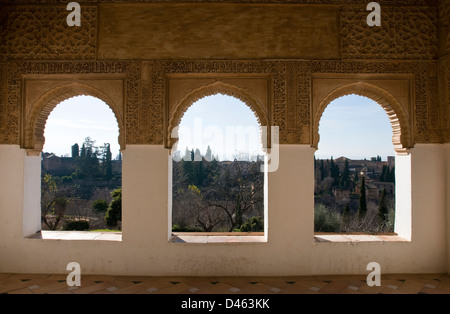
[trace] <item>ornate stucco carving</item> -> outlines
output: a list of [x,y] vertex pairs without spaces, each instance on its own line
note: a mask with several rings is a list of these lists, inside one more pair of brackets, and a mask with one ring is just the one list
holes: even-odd
[[7,65],[4,63],[0,63],[0,143],[6,142],[8,141],[5,137],[6,133],[5,131],[5,127],[4,127],[8,120],[7,113],[8,115],[7,98],[7,91],[8,87],[7,76]]
[[416,141],[421,143],[442,142],[443,138],[435,118],[439,116],[435,111],[434,93],[436,88],[434,83],[436,79],[434,73],[435,63],[425,62],[416,62],[324,61],[208,61],[203,60],[187,61],[161,61],[94,61],[38,62],[12,62],[0,66],[0,89],[6,90],[6,95],[2,93],[0,99],[2,103],[1,116],[5,121],[0,127],[0,138],[2,143],[19,144],[19,125],[22,77],[26,75],[73,74],[101,74],[106,77],[120,74],[124,76],[126,99],[124,118],[126,144],[154,144],[161,145],[168,130],[164,124],[164,116],[165,100],[167,96],[165,77],[169,74],[180,73],[241,74],[262,73],[270,76],[272,105],[271,125],[280,126],[280,142],[286,144],[314,144],[310,141],[312,126],[309,120],[317,114],[311,106],[311,73],[378,74],[411,74],[414,87],[411,93],[415,100],[414,107],[408,110],[414,122],[410,127]]
[[173,111],[168,113],[168,119],[167,124],[168,124],[166,137],[167,139],[167,146],[172,147],[174,139],[172,137],[172,132],[176,126],[180,123],[182,116],[189,107],[198,100],[204,97],[216,94],[221,94],[231,96],[237,98],[247,105],[254,113],[258,121],[261,126],[270,126],[270,117],[267,106],[269,104],[264,104],[259,101],[258,98],[253,95],[248,91],[236,86],[231,85],[218,80],[213,83],[197,88],[192,91],[175,104]]
[[85,95],[93,96],[104,101],[113,112],[117,120],[119,131],[118,141],[121,149],[125,149],[125,133],[123,117],[123,113],[121,109],[105,92],[84,83],[75,82],[53,88],[40,96],[36,103],[31,106],[29,114],[24,119],[24,129],[22,135],[22,147],[27,148],[30,154],[41,152],[45,143],[44,133],[45,125],[48,117],[53,109],[61,102],[74,96]]
[[[45,122],[52,109],[60,102],[71,97],[81,95],[90,95],[105,101],[111,108],[116,116],[120,131],[119,144],[123,149],[126,142],[126,131],[128,120],[134,121],[133,116],[138,116],[138,99],[137,95],[139,88],[134,87],[139,84],[139,75],[135,75],[136,69],[132,62],[124,62],[120,61],[114,62],[82,62],[12,62],[8,63],[6,105],[2,109],[6,108],[7,121],[0,129],[0,138],[4,144],[19,144],[24,148],[31,150],[40,150],[44,142],[43,133]],[[67,83],[61,86],[56,84],[54,88],[48,90],[37,96],[37,101],[31,104],[23,104],[26,97],[24,89],[25,81],[30,75],[35,78],[44,77],[48,80],[50,75],[56,75],[55,81],[63,77]],[[126,102],[122,107],[110,97],[107,93],[100,90],[93,85],[82,81],[88,77],[98,81],[98,75],[102,76],[103,80],[124,80],[124,92],[128,97],[122,100]],[[132,129],[138,125],[131,125]],[[30,108],[25,111],[26,106]]]
[[314,114],[312,132],[312,146],[317,148],[320,137],[319,132],[319,126],[321,117],[326,107],[334,100],[343,96],[353,94],[367,97],[377,102],[386,112],[391,122],[393,136],[392,141],[396,152],[401,153],[407,152],[409,148],[413,147],[413,139],[412,128],[409,115],[404,104],[401,104],[394,96],[384,89],[376,85],[365,82],[357,82],[355,83],[343,84],[333,90],[324,97],[318,100],[317,107]]
[[94,59],[96,55],[96,44],[97,36],[96,32],[97,10],[97,6],[84,5],[82,9],[82,22],[80,27],[69,27],[66,22],[68,12],[66,9],[67,2],[50,6],[32,6],[28,5],[8,6],[2,6],[0,14],[0,31],[3,37],[0,43],[0,60],[13,59],[88,59]]
[[[125,104],[123,119],[124,141],[129,144],[147,144],[164,145],[169,129],[165,122],[167,91],[166,76],[174,74],[211,74],[219,77],[223,74],[245,75],[258,73],[270,76],[270,124],[280,127],[280,142],[286,144],[312,144],[313,121],[316,113],[311,104],[311,82],[313,73],[361,74],[403,74],[412,76],[414,105],[406,111],[413,122],[408,126],[415,142],[426,143],[437,143],[450,140],[449,80],[448,41],[448,0],[381,0],[382,10],[382,28],[370,28],[365,24],[367,0],[237,0],[205,0],[200,3],[223,3],[229,6],[236,3],[299,4],[332,4],[333,12],[340,12],[337,32],[342,44],[334,60],[242,58],[236,57],[214,60],[206,56],[200,56],[196,59],[152,59],[98,60],[99,38],[97,26],[102,15],[103,4],[129,2],[120,0],[79,0],[82,7],[82,26],[70,28],[65,23],[68,12],[66,8],[67,2],[62,0],[26,0],[20,1],[0,0],[2,7],[0,14],[0,30],[5,39],[0,44],[0,143],[19,144],[32,148],[32,144],[23,140],[26,120],[22,120],[23,80],[27,75],[100,74],[105,76],[121,74],[124,78]],[[135,4],[175,2],[169,0],[144,0],[131,2]],[[198,0],[181,0],[176,2],[192,3]],[[320,11],[321,6],[308,5],[308,9],[316,8]]]
[[450,0],[439,0],[439,8],[438,6],[439,12],[439,57],[450,53]]
[[343,6],[341,12],[341,25],[342,59],[434,59],[437,53],[437,22],[438,18],[436,10],[432,6],[428,7],[415,7],[383,6],[381,16],[381,27],[369,27],[366,22],[367,15],[368,13],[364,5],[351,5],[347,6]]

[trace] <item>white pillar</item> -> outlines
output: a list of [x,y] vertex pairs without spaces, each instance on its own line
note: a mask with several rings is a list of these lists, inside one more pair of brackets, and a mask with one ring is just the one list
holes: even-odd
[[25,153],[24,158],[24,171],[23,178],[24,182],[23,197],[23,236],[30,236],[41,230],[41,206],[40,202],[41,196],[41,153],[37,156],[27,156]]
[[412,216],[412,201],[411,186],[411,154],[406,155],[396,155],[395,160],[395,176],[396,180],[395,193],[395,222],[394,231],[401,237],[407,240],[411,240]]

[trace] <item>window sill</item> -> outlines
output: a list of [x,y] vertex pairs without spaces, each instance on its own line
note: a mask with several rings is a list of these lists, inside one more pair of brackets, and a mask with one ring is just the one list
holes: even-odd
[[372,242],[410,242],[410,241],[397,235],[396,233],[376,234],[353,233],[345,234],[323,233],[315,233],[314,238],[315,242],[322,243],[332,242],[335,243],[349,243]]
[[267,242],[267,238],[265,237],[263,232],[259,232],[239,233],[235,232],[229,233],[217,232],[219,233],[211,233],[177,232],[178,233],[173,233],[169,241],[173,243],[192,243],[196,244],[217,243],[263,243]]
[[32,239],[53,240],[91,240],[95,241],[99,240],[100,241],[122,241],[122,232],[106,232],[84,231],[54,231],[42,230],[33,235],[26,238]]

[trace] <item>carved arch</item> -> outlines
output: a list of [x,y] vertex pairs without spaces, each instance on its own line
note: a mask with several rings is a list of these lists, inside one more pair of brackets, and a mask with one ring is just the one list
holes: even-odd
[[[270,118],[266,106],[263,104],[255,97],[245,90],[236,86],[219,81],[215,81],[215,82],[198,88],[190,92],[173,106],[174,108],[168,118],[168,123],[166,137],[166,146],[171,149],[176,140],[172,138],[172,132],[179,124],[184,114],[190,106],[199,100],[205,97],[217,94],[221,94],[237,98],[249,107],[253,112],[260,126],[270,127]],[[270,143],[270,132],[266,132],[268,137],[266,143]]]
[[338,87],[327,95],[320,101],[317,109],[314,115],[313,121],[312,140],[312,145],[316,150],[320,139],[319,130],[320,120],[325,109],[333,100],[351,94],[367,97],[376,102],[385,110],[390,120],[393,132],[392,141],[395,151],[400,154],[408,153],[410,148],[414,147],[413,136],[413,129],[407,112],[399,101],[387,91],[375,85],[364,82],[358,82]]
[[23,134],[21,138],[21,147],[27,149],[28,155],[38,155],[42,150],[45,142],[44,131],[46,122],[51,112],[58,104],[67,99],[79,96],[92,96],[97,98],[106,103],[115,115],[119,129],[119,135],[118,140],[121,150],[125,148],[125,139],[124,120],[118,106],[106,95],[98,89],[88,85],[76,82],[54,88],[40,96],[38,100],[32,105],[29,113],[24,122]]

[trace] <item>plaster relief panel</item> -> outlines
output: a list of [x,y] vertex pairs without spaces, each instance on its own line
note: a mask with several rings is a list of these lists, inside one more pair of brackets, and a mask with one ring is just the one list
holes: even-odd
[[125,88],[124,77],[120,75],[112,75],[108,78],[94,75],[87,75],[83,76],[77,75],[24,75],[22,79],[23,85],[22,91],[21,118],[21,146],[28,149],[30,154],[39,153],[44,143],[44,130],[46,121],[51,112],[60,102],[73,97],[83,95],[87,95],[95,97],[105,102],[110,108],[116,117],[119,128],[119,143],[122,149],[125,147]]
[[66,4],[62,3],[49,6],[42,5],[38,6],[21,5],[17,6],[5,6],[0,9],[0,33],[4,35],[3,39],[0,43],[0,59],[94,59],[96,55],[96,37],[97,6],[83,5],[81,13],[82,18],[80,27],[69,27],[66,20],[69,13],[66,9]]
[[261,126],[270,126],[271,122],[272,92],[270,76],[263,74],[252,74],[242,75],[236,74],[232,75],[222,74],[194,74],[190,75],[176,74],[170,74],[166,79],[167,91],[165,121],[165,142],[167,147],[171,147],[174,142],[171,135],[172,131],[179,123],[185,111],[194,103],[198,100],[206,96],[217,94],[221,94],[231,96],[241,100],[253,111]]
[[381,23],[380,27],[369,27],[366,20],[368,13],[366,9],[366,3],[358,5],[347,5],[342,7],[341,18],[342,59],[431,59],[435,58],[437,51],[437,24],[438,18],[435,8],[426,6],[422,7],[401,6],[389,5],[382,5],[381,16]]
[[321,117],[325,109],[333,100],[346,95],[353,94],[367,97],[378,103],[386,112],[391,122],[393,134],[393,145],[397,152],[405,152],[414,145],[414,111],[413,76],[409,75],[360,75],[318,74],[314,74],[312,82],[312,102],[311,106],[312,118],[312,134],[311,141],[313,146],[317,148],[319,140],[319,126]]
[[235,59],[280,58],[338,59],[340,55],[339,26],[339,8],[334,6],[277,5],[245,4],[188,4],[184,3],[170,4],[153,4],[105,5],[99,7],[100,22],[99,27],[99,58],[111,59]]

